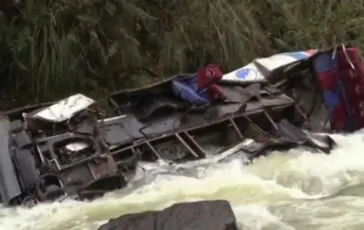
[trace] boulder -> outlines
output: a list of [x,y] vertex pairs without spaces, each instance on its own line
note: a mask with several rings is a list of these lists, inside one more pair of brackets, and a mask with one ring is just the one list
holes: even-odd
[[179,203],[160,211],[150,211],[139,213],[124,215],[115,219],[112,219],[107,223],[99,227],[98,230],[237,230],[236,221],[234,214],[230,205],[227,201],[221,200],[216,200],[214,201],[204,201],[184,203]]

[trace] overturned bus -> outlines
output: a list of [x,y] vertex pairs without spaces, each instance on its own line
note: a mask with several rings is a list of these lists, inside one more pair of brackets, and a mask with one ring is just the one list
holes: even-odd
[[[48,202],[70,197],[76,199],[90,199],[100,196],[109,191],[124,188],[133,177],[138,162],[154,162],[160,160],[170,164],[177,164],[188,161],[194,161],[223,153],[233,147],[244,153],[248,160],[267,154],[272,149],[286,149],[300,145],[328,154],[334,145],[333,140],[327,135],[317,134],[313,132],[350,131],[361,128],[357,111],[350,110],[357,116],[353,127],[347,116],[339,116],[334,112],[337,107],[353,99],[352,95],[345,95],[351,86],[344,85],[347,77],[342,70],[339,77],[344,83],[340,83],[344,90],[338,91],[336,105],[330,104],[331,98],[325,94],[327,79],[320,76],[322,66],[331,66],[321,59],[334,53],[339,56],[344,52],[352,57],[349,61],[357,68],[360,63],[356,59],[351,47],[339,47],[331,50],[313,52],[305,56],[291,53],[280,54],[264,59],[258,59],[246,66],[223,76],[223,80],[217,84],[226,96],[224,101],[206,106],[197,106],[175,94],[173,90],[173,81],[190,82],[194,80],[195,75],[178,75],[159,83],[142,88],[119,91],[111,94],[109,100],[111,109],[107,118],[89,108],[95,101],[81,94],[77,94],[57,102],[25,107],[3,112],[0,119],[2,148],[0,158],[0,193],[2,202],[7,205],[32,205],[38,202]],[[199,96],[198,92],[186,84],[189,98]],[[356,76],[363,77],[359,71]],[[357,85],[363,86],[358,79]]]

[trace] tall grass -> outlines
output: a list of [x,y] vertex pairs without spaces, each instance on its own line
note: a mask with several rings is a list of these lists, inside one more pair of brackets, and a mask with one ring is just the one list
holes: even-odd
[[131,87],[157,80],[159,78],[150,77],[144,69],[149,69],[158,76],[165,77],[177,72],[192,71],[204,62],[212,59],[221,64],[226,71],[242,66],[257,56],[263,56],[282,51],[322,47],[347,40],[356,40],[361,47],[364,43],[363,1],[355,0],[316,0],[199,0],[170,1],[144,0],[27,0],[20,8],[20,14],[12,16],[10,20],[0,13],[0,79],[3,97],[2,105],[14,97],[21,103],[32,103],[61,97],[74,92],[84,92],[92,96],[100,96],[110,91],[125,87]]

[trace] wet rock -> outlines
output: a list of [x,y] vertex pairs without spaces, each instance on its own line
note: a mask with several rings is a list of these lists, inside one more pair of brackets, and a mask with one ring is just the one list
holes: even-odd
[[115,219],[112,219],[107,223],[99,227],[98,230],[178,230],[237,230],[236,221],[234,214],[230,205],[227,201],[221,200],[217,200],[213,201],[203,201],[187,203],[181,203],[173,205],[161,211],[149,211],[141,213],[131,214],[124,215]]

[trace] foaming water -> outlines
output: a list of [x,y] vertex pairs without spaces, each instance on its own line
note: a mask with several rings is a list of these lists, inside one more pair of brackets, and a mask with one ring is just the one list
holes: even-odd
[[247,166],[243,165],[243,156],[236,154],[223,162],[217,163],[213,160],[197,162],[176,167],[164,165],[145,164],[144,168],[148,168],[148,174],[144,175],[141,170],[138,179],[127,188],[107,195],[100,199],[90,202],[67,201],[62,203],[43,204],[31,209],[19,208],[0,208],[0,229],[9,230],[62,230],[69,229],[74,230],[95,229],[110,218],[116,217],[123,214],[153,209],[158,210],[177,202],[207,199],[226,199],[231,203],[241,229],[261,230],[278,229],[286,230],[297,229],[307,230],[316,229],[328,230],[335,229],[364,229],[364,152],[364,136],[362,131],[355,134],[343,136],[337,135],[332,136],[340,144],[330,155],[318,154],[313,154],[301,149],[296,149],[284,152],[275,152],[268,156],[255,160],[254,164]]

